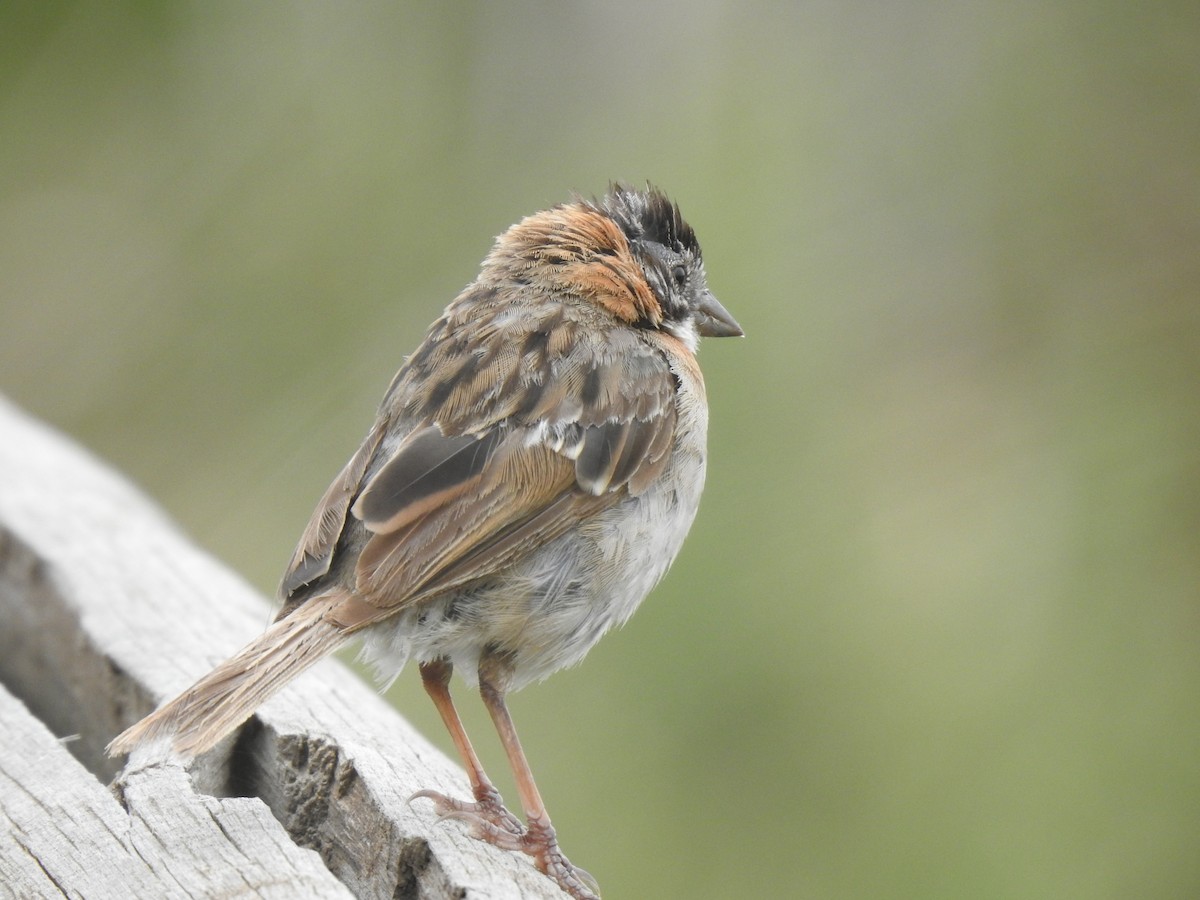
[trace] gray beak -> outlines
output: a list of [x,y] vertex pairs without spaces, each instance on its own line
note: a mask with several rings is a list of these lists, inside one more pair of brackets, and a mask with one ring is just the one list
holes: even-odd
[[695,322],[698,334],[704,337],[716,337],[741,336],[745,334],[741,327],[710,291],[705,291],[704,295],[695,308]]

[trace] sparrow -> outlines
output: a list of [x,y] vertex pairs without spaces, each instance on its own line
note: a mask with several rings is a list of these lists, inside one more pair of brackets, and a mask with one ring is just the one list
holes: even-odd
[[[742,336],[742,328],[709,291],[698,240],[676,205],[660,190],[614,184],[600,200],[580,197],[522,219],[497,238],[476,279],[445,309],[390,383],[368,435],[319,502],[281,581],[282,608],[267,631],[176,698],[118,736],[107,748],[112,756],[161,741],[185,759],[210,749],[288,681],[355,635],[382,677],[393,677],[412,659],[467,769],[472,800],[419,790],[441,816],[465,821],[474,837],[531,855],[536,865],[577,900],[598,897],[595,880],[563,855],[507,708],[505,695],[579,661],[608,630],[625,622],[671,566],[696,515],[706,469],[707,400],[695,354],[701,337]],[[448,688],[454,669],[479,690],[514,774],[525,823],[508,811],[470,743]]]

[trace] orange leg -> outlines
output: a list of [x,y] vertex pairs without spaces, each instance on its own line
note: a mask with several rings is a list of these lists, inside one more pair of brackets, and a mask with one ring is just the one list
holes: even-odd
[[475,802],[471,803],[453,799],[431,789],[415,792],[409,799],[427,798],[433,801],[439,816],[468,818],[475,830],[488,826],[509,835],[520,836],[525,830],[520,821],[505,808],[500,793],[489,780],[471,743],[455,707],[449,689],[452,666],[446,659],[420,665],[423,685],[439,713],[466,768]]
[[532,856],[540,870],[556,881],[564,890],[577,900],[598,900],[598,884],[589,873],[572,865],[559,848],[554,829],[547,813],[505,701],[505,688],[507,680],[507,666],[503,658],[485,655],[480,665],[479,680],[481,697],[492,718],[514,774],[526,820],[527,828],[524,834],[492,842],[509,849],[518,849]]
[[467,824],[472,836],[506,850],[519,850],[533,857],[538,867],[576,900],[599,900],[597,883],[586,871],[573,866],[559,848],[556,836],[505,703],[505,694],[508,681],[508,659],[496,654],[485,654],[480,664],[479,683],[482,699],[494,723],[514,774],[528,828],[504,807],[500,794],[487,777],[456,711],[449,690],[452,665],[444,659],[420,665],[424,687],[434,703],[466,767],[475,802],[457,800],[431,790],[418,791],[410,799],[431,798],[440,817],[457,819]]

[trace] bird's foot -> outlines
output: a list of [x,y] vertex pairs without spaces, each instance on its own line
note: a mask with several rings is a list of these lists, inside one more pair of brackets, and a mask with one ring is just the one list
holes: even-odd
[[559,847],[554,829],[548,820],[531,819],[525,832],[518,840],[518,846],[514,847],[533,857],[538,868],[557,883],[563,890],[576,900],[600,900],[598,883],[592,875],[585,870],[571,864]]
[[423,790],[413,794],[409,801],[420,798],[430,799],[439,818],[463,821],[471,836],[505,850],[520,851],[532,857],[538,869],[552,879],[575,900],[600,900],[597,881],[585,870],[571,864],[559,847],[554,829],[548,821],[532,820],[527,829],[503,804],[502,798],[495,788],[489,785],[477,791],[475,802],[458,800],[432,790]]
[[500,841],[518,839],[525,834],[526,829],[519,819],[507,810],[498,791],[488,783],[475,790],[475,802],[454,799],[434,790],[421,790],[410,796],[409,801],[421,798],[433,800],[435,812],[440,819],[456,819],[467,824],[473,837],[503,846]]

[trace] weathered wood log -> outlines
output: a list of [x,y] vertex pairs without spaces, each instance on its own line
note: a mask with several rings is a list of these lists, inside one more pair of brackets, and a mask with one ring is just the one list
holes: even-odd
[[269,606],[252,589],[191,543],[144,497],[98,461],[0,399],[0,897],[166,898],[170,897],[551,898],[564,895],[525,859],[472,840],[455,822],[438,823],[427,804],[410,807],[406,798],[422,787],[467,796],[463,772],[416,733],[369,687],[335,661],[324,661],[268,702],[237,734],[186,769],[159,762],[123,772],[102,750],[113,736],[186,686],[259,632],[269,618]]

